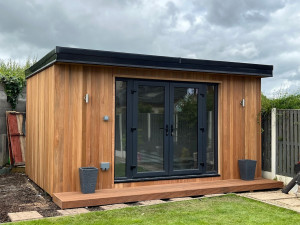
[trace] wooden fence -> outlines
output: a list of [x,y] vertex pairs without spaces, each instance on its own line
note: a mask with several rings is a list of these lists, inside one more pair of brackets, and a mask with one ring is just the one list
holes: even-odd
[[[275,155],[275,161],[274,159],[275,167],[275,171],[273,171],[274,174],[289,177],[295,177],[294,168],[295,164],[300,161],[300,110],[295,110],[280,109],[273,111],[277,114],[273,117],[274,121],[272,126],[271,114],[266,116],[262,116],[262,170],[271,172],[272,156],[273,151]],[[273,149],[271,143],[273,138],[275,142]],[[272,129],[276,130],[272,138]]]
[[262,115],[261,123],[262,127],[261,126],[262,131],[261,135],[262,155],[262,170],[271,172],[271,114],[265,114],[267,115]]
[[300,159],[300,137],[299,139],[300,131],[300,110],[277,110],[276,121],[276,143],[276,151],[277,157],[276,168],[277,174],[292,177],[295,175],[294,170],[294,166]]

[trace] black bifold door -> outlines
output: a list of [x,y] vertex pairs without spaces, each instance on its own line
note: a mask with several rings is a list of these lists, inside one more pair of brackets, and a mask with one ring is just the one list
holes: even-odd
[[[116,81],[116,88],[115,153],[115,179],[130,179],[201,174],[206,171],[207,154],[208,138],[207,132],[208,128],[207,97],[207,85],[202,83],[187,83],[121,79]],[[215,164],[215,154],[213,151],[213,163]]]

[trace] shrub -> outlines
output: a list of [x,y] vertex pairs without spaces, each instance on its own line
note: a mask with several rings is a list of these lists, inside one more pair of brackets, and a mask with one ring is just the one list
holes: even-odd
[[266,114],[270,113],[272,108],[283,109],[300,109],[300,94],[289,94],[283,93],[285,94],[278,94],[278,97],[271,99],[267,98],[266,96],[262,94],[261,97],[261,106],[262,114]]
[[7,62],[0,60],[0,81],[4,87],[7,97],[7,101],[11,106],[13,110],[15,110],[17,105],[18,97],[22,91],[26,84],[25,75],[25,70],[31,66],[34,62],[36,60],[32,60],[28,59],[25,64],[26,65],[23,65],[12,60],[8,60]]

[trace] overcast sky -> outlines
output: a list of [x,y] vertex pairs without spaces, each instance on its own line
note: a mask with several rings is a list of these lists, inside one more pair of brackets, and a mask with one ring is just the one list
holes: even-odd
[[9,58],[22,61],[29,57],[41,58],[56,46],[73,47],[103,50],[193,58],[254,63],[274,65],[273,78],[266,78],[262,80],[262,90],[264,94],[271,96],[279,92],[300,92],[300,1],[287,0],[156,0],[44,0],[0,0],[0,58],[5,60]]

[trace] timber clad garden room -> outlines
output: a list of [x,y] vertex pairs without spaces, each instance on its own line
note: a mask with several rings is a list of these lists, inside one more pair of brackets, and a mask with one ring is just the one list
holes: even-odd
[[[26,172],[33,181],[52,196],[54,202],[62,208],[69,208],[188,196],[282,188],[283,183],[261,178],[261,131],[260,118],[261,78],[272,77],[273,66],[265,65],[155,56],[60,47],[56,48],[27,70],[27,107]],[[95,193],[87,194],[82,193],[79,171],[81,167],[98,167],[98,174]],[[247,181],[241,179],[238,161],[242,159],[256,160],[255,180]]]

